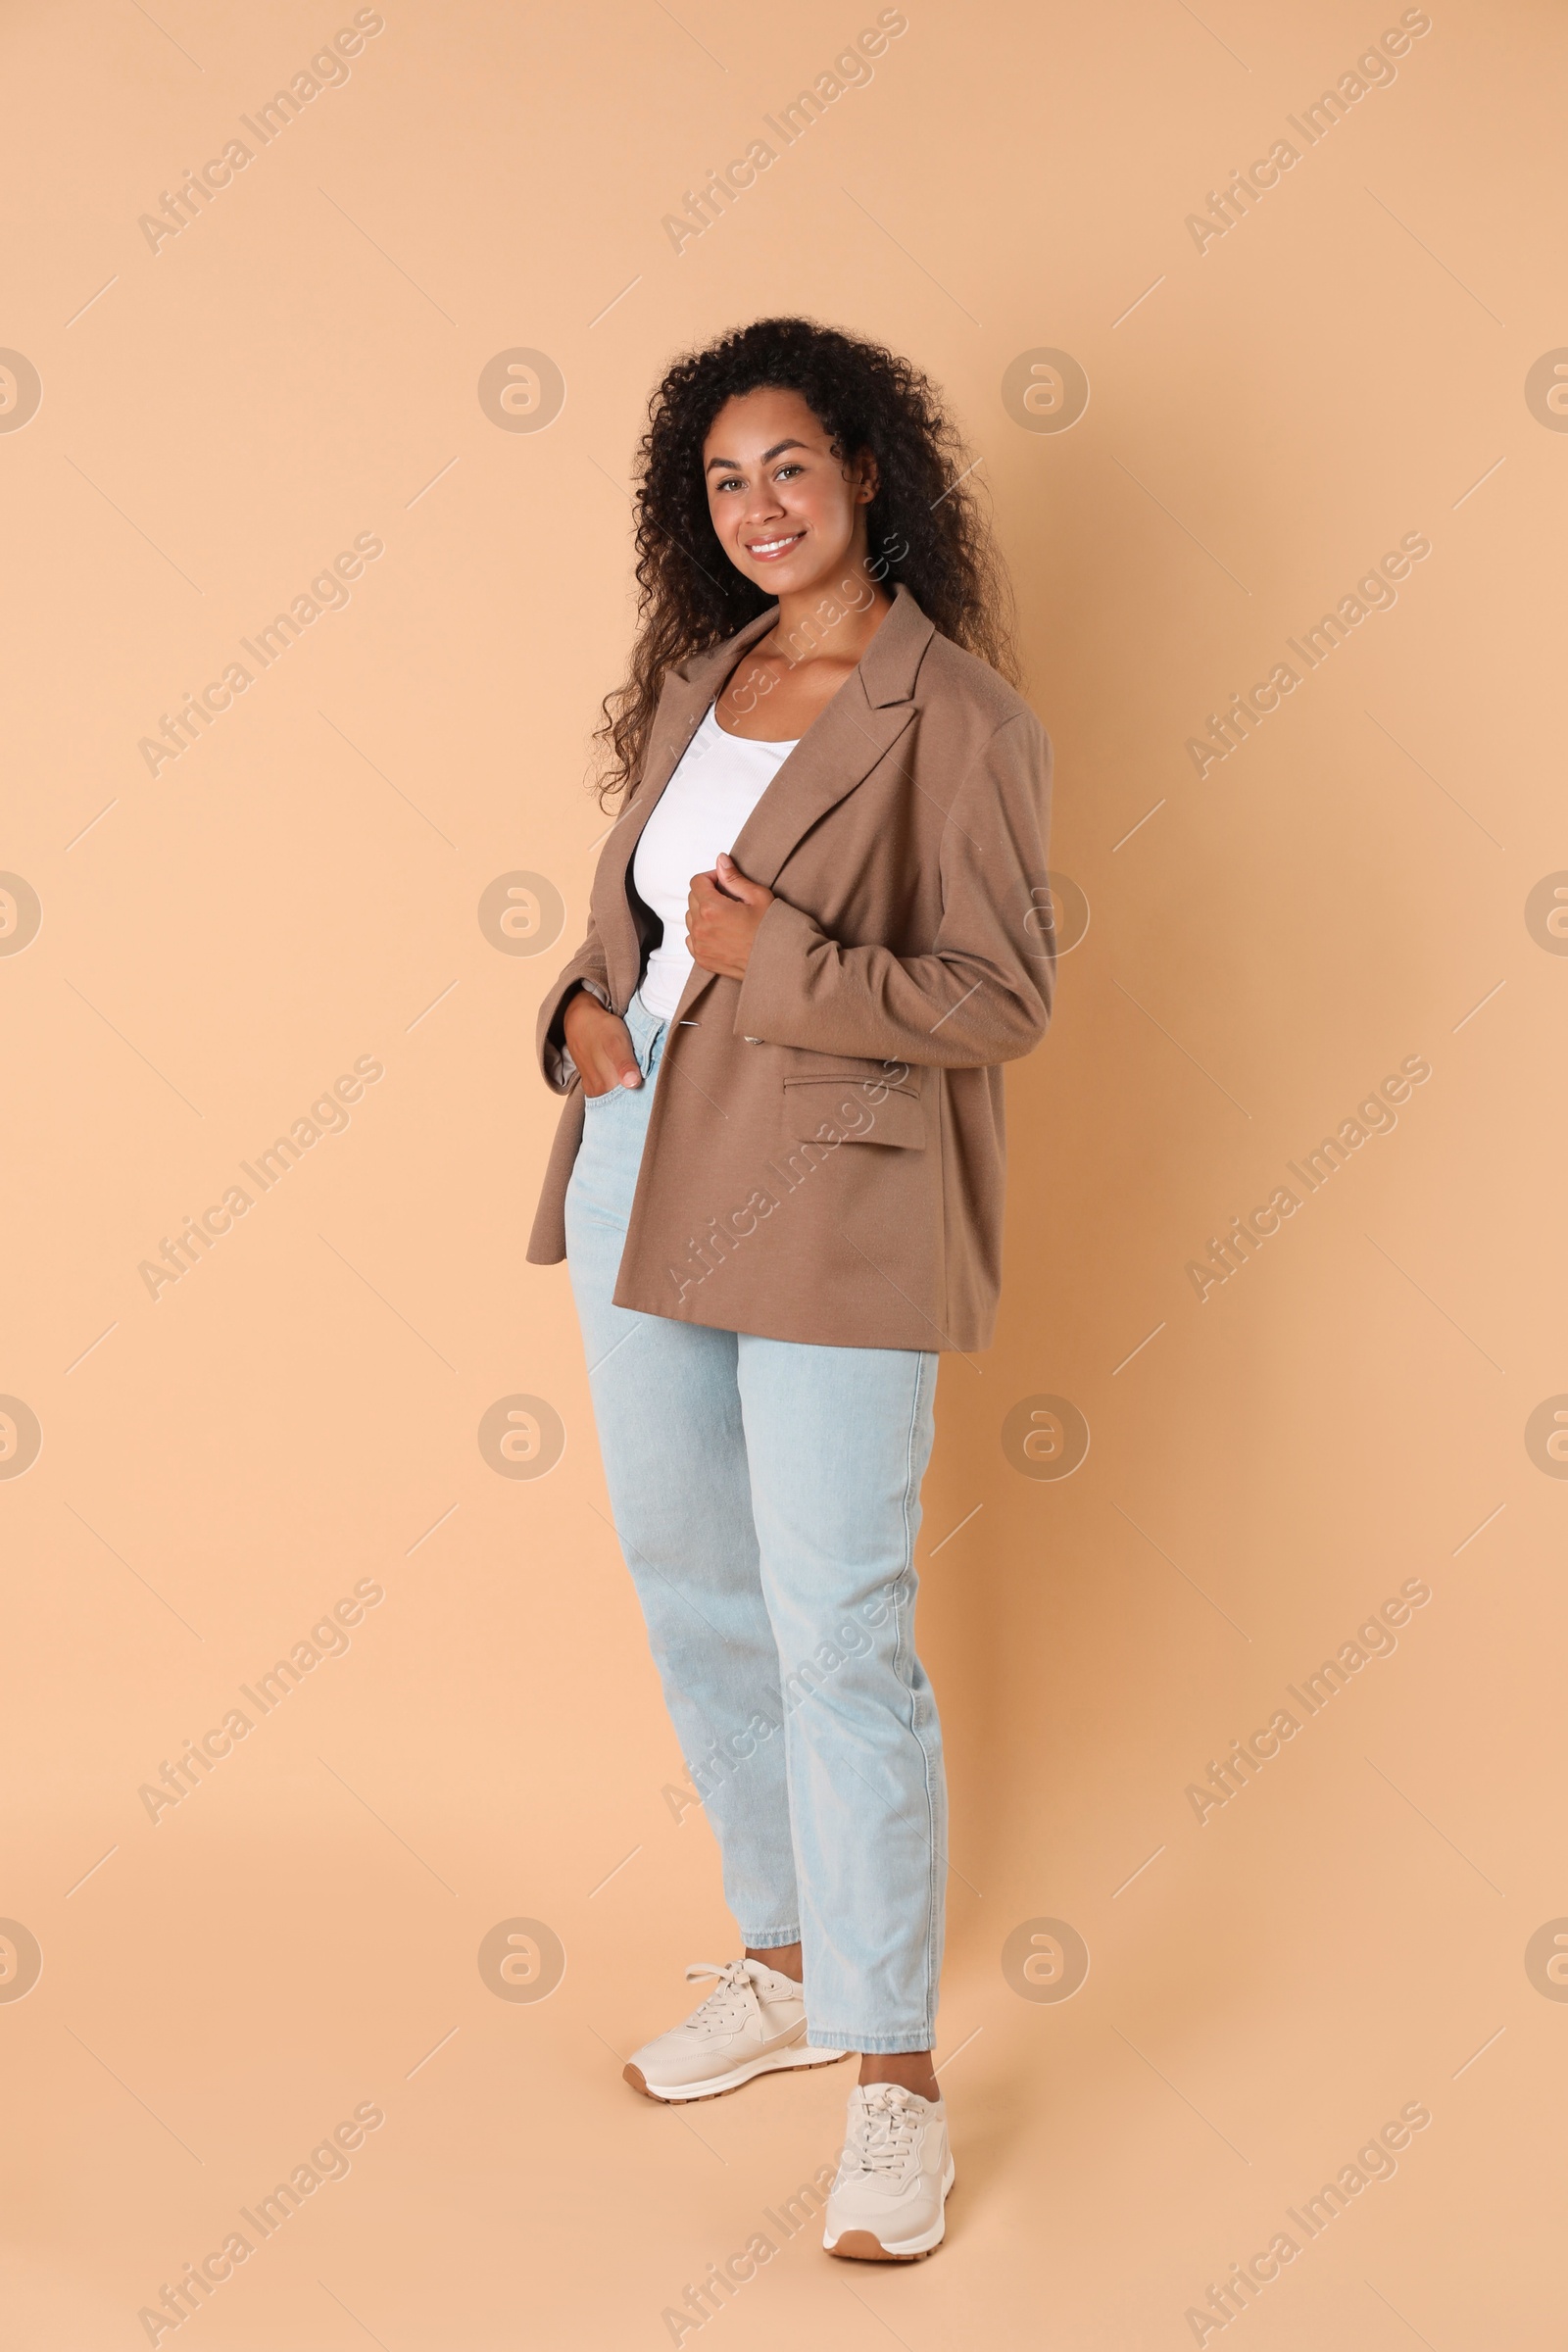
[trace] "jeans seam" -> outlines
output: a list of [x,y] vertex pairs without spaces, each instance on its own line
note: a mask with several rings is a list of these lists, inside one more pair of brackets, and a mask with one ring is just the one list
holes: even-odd
[[[905,1614],[895,1600],[896,1627],[895,1661],[900,1680],[908,1693],[910,1733],[920,1752],[927,1808],[928,1883],[926,1933],[924,1939],[924,2012],[928,2033],[934,2037],[936,1991],[933,1967],[936,1937],[937,1886],[936,1810],[932,1788],[930,1753],[917,1722],[918,1702],[906,1662],[912,1653],[912,1601],[908,1609],[910,1642],[906,1651],[905,1638]],[[904,1599],[908,1600],[908,1580],[913,1564],[914,1538],[909,1522],[910,1492],[914,1484],[913,1455],[920,1419],[921,1398],[928,1366],[923,1351],[915,1356],[915,1374],[906,1441],[906,1480],[901,1508],[905,1534],[905,1556],[898,1580]]]

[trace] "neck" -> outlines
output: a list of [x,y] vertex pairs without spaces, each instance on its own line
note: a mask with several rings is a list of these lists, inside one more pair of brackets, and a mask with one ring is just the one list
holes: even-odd
[[[822,658],[855,665],[893,607],[894,600],[885,587],[871,580],[866,569],[866,542],[862,527],[839,566],[812,586],[780,596],[776,625],[765,642],[769,650],[787,651],[795,663]],[[826,617],[836,610],[838,619]]]

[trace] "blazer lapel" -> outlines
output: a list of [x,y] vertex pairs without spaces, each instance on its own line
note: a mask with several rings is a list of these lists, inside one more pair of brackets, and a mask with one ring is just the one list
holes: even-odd
[[892,609],[868,646],[861,661],[776,772],[733,847],[735,861],[747,876],[770,888],[792,850],[828,810],[857,787],[889,751],[913,716],[912,691],[919,663],[935,630],[906,587],[898,587]]
[[624,1007],[637,987],[642,951],[627,895],[629,871],[640,835],[711,702],[746,647],[773,626],[777,608],[770,607],[735,635],[668,672],[662,690],[643,771],[634,792],[606,838],[591,892],[593,911],[605,949],[614,1002]]
[[731,851],[737,865],[751,879],[770,888],[791,852],[827,811],[856,789],[902,734],[914,714],[910,701],[879,710],[869,702],[859,670],[853,673],[775,772]]

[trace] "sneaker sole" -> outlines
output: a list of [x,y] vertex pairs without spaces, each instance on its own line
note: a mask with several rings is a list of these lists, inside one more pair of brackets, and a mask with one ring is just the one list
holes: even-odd
[[943,2188],[943,2208],[933,2229],[919,2238],[884,2245],[871,2231],[863,2230],[845,2230],[831,2245],[824,2238],[824,2250],[838,2258],[885,2262],[912,2262],[927,2258],[943,2241],[945,2233],[945,2205],[956,2178],[951,2158]]
[[650,2084],[636,2064],[628,2064],[623,2071],[623,2080],[641,2095],[661,2104],[686,2103],[725,2096],[761,2075],[837,2063],[852,2054],[848,2051],[815,2049],[800,2045],[762,2056],[731,2074],[691,2084],[675,2085]]

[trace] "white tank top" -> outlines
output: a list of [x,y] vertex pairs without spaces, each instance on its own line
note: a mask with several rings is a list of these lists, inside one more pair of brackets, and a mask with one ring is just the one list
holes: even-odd
[[672,1016],[693,966],[685,945],[687,907],[692,877],[714,869],[719,851],[731,852],[745,824],[797,741],[754,741],[729,735],[720,728],[710,705],[642,832],[633,858],[633,880],[639,896],[663,921],[662,943],[652,952],[638,991],[644,1007],[659,1019]]

